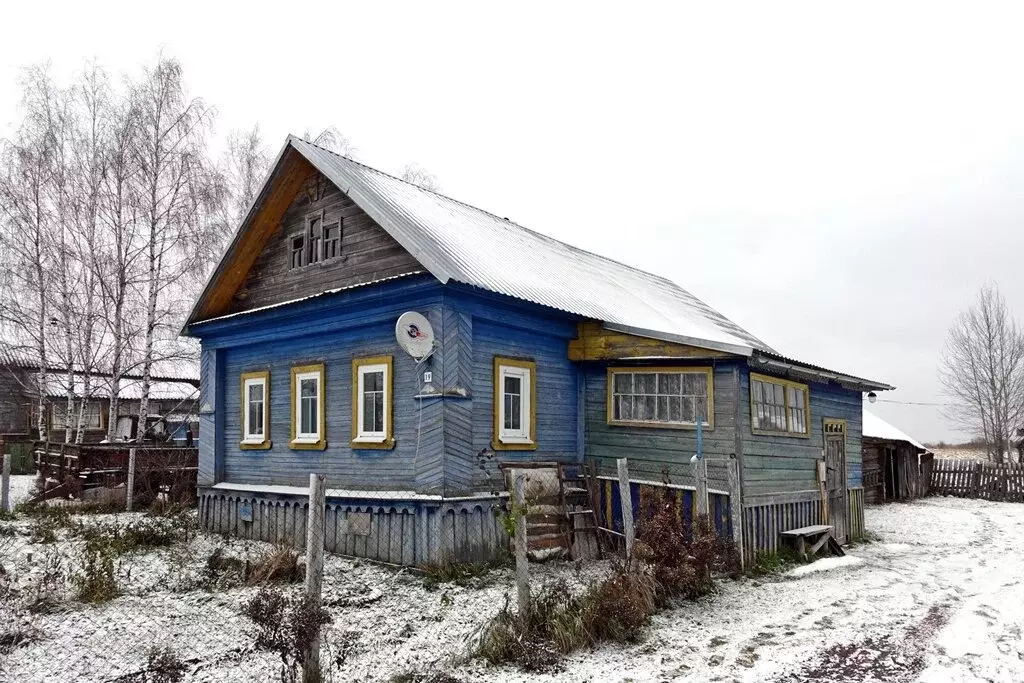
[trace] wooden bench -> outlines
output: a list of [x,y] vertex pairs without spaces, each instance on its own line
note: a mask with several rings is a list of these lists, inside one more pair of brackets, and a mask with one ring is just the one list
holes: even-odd
[[813,525],[780,532],[783,538],[795,542],[797,551],[803,559],[807,561],[808,555],[816,555],[821,549],[827,547],[833,554],[844,557],[845,553],[832,535],[834,527],[830,525]]

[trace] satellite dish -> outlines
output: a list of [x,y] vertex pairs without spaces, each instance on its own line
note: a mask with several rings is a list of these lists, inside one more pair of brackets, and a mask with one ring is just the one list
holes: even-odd
[[399,346],[415,359],[420,360],[430,355],[433,351],[435,338],[431,325],[425,316],[417,312],[412,311],[401,314],[396,324],[396,339]]

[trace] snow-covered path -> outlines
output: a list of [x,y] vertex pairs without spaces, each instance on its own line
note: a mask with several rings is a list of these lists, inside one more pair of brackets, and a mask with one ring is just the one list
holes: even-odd
[[509,672],[500,677],[485,671],[472,680],[579,682],[743,681],[751,683],[763,681],[1024,681],[1024,583],[1024,505],[973,500],[934,498],[867,509],[867,525],[882,540],[852,549],[843,560],[823,560],[770,581],[745,580],[727,583],[717,596],[658,615],[648,640],[638,645],[575,655],[561,673],[541,677]]
[[[573,654],[560,670],[539,675],[464,659],[467,642],[514,590],[510,571],[495,572],[486,588],[462,588],[448,584],[429,592],[415,574],[330,556],[325,573],[325,599],[334,620],[325,633],[324,653],[334,661],[326,680],[356,683],[386,683],[402,672],[441,669],[461,683],[599,683],[852,681],[1005,682],[1024,680],[1024,582],[1024,505],[941,498],[867,509],[867,526],[881,540],[851,549],[846,558],[821,560],[778,577],[723,582],[719,594],[657,614],[646,637],[636,644]],[[0,681],[43,681],[59,674],[70,680],[109,681],[140,667],[151,644],[169,644],[190,663],[185,681],[272,680],[276,666],[271,655],[252,650],[252,629],[238,611],[255,589],[210,592],[192,587],[215,547],[237,556],[255,557],[266,545],[200,534],[188,544],[128,558],[118,570],[125,594],[104,605],[92,607],[69,601],[59,612],[31,617],[40,639],[0,656]],[[50,549],[16,535],[0,560],[21,579],[39,575]],[[535,585],[557,576],[586,584],[603,569],[589,563],[580,575],[570,562],[530,567]]]

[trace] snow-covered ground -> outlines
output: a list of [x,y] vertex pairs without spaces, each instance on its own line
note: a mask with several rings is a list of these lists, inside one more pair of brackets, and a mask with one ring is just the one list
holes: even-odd
[[12,507],[28,499],[35,488],[35,475],[12,475],[10,478],[10,484],[11,488],[10,495],[10,499]]
[[[324,652],[328,680],[385,683],[404,671],[434,669],[449,671],[454,681],[510,683],[538,682],[651,683],[666,681],[1024,681],[1024,584],[1024,505],[959,499],[929,499],[868,509],[867,525],[881,540],[851,549],[847,558],[824,560],[771,579],[726,581],[717,595],[658,614],[645,638],[635,645],[607,647],[570,656],[559,671],[535,675],[464,659],[468,641],[513,591],[509,571],[494,572],[491,585],[477,589],[446,585],[429,592],[415,574],[336,557],[328,558],[324,593],[334,622],[326,630]],[[253,628],[238,612],[255,588],[212,591],[195,587],[208,557],[217,546],[233,556],[254,558],[266,545],[200,534],[188,544],[123,559],[117,574],[125,594],[102,606],[84,606],[69,599],[57,613],[13,617],[37,639],[0,656],[0,681],[67,680],[112,681],[141,668],[151,644],[169,645],[188,663],[187,681],[275,680],[274,657],[252,649]],[[0,561],[23,589],[43,575],[51,548],[59,548],[64,562],[74,557],[77,540],[46,546],[17,535],[9,548],[0,535]],[[572,582],[590,582],[603,566],[562,563],[532,567],[535,583],[561,575]],[[0,620],[0,639],[9,627]]]

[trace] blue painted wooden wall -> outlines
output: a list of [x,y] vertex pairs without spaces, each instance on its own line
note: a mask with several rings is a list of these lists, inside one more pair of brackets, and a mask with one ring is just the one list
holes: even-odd
[[[564,315],[527,303],[500,299],[463,286],[442,286],[432,279],[415,277],[310,299],[197,326],[203,342],[203,397],[216,412],[203,420],[222,424],[201,430],[200,451],[201,484],[223,481],[246,484],[306,485],[310,471],[326,473],[331,488],[415,490],[424,493],[458,495],[491,488],[498,459],[562,459],[579,457],[576,368],[567,358],[567,343],[576,328]],[[489,471],[480,470],[478,453],[491,445],[493,426],[493,357],[497,354],[524,357],[537,361],[537,451],[496,454]],[[351,359],[384,354],[394,356],[394,450],[351,449]],[[325,364],[326,388],[327,447],[324,451],[290,449],[290,367],[321,362]],[[258,370],[270,371],[270,450],[240,450],[241,436],[240,373]],[[418,310],[429,317],[441,344],[434,356],[420,367],[395,344],[394,321],[405,310]],[[433,372],[432,386],[443,396],[423,398],[422,371]]]
[[754,434],[751,429],[749,375],[750,369],[744,366],[741,376],[741,405],[742,423],[740,431],[745,468],[744,475],[744,497],[800,491],[814,491],[818,489],[816,462],[822,458],[824,444],[823,419],[842,419],[847,421],[846,449],[848,488],[862,486],[861,448],[862,398],[861,392],[844,388],[834,383],[806,382],[809,388],[810,422],[810,438]]
[[[585,433],[587,458],[595,459],[602,473],[614,473],[616,458],[628,458],[631,477],[661,482],[664,474],[672,483],[693,485],[691,458],[697,451],[696,430],[609,425],[607,421],[607,366],[602,363],[587,363],[584,371],[586,428]],[[736,382],[734,371],[739,361],[718,361],[679,363],[680,367],[713,365],[714,401],[714,428],[702,430],[703,456],[723,461],[735,452],[735,410]],[[725,468],[710,466],[709,471],[709,487],[726,489]]]

